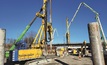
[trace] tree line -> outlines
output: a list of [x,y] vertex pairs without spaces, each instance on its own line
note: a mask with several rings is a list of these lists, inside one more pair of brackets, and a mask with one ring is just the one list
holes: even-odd
[[[25,38],[21,39],[28,44],[26,45],[30,45],[33,41],[35,37],[36,33],[33,31],[29,32],[23,37]],[[5,44],[5,50],[9,50],[14,43],[15,43],[16,39],[11,38],[7,38]]]

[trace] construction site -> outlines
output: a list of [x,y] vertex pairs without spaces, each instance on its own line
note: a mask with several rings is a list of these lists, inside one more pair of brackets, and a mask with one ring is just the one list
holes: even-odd
[[[53,8],[55,4],[53,3],[56,1],[50,0],[40,0],[39,5],[40,6],[35,6],[36,8],[36,10],[38,10],[32,19],[29,23],[25,22],[24,23],[28,25],[24,26],[23,24],[20,24],[20,26],[17,26],[18,28],[23,29],[20,35],[16,35],[18,39],[12,40],[10,47],[9,44],[9,43],[6,38],[8,35],[13,36],[9,34],[19,33],[21,31],[19,30],[15,31],[11,31],[11,33],[8,33],[7,31],[8,29],[2,26],[3,28],[0,27],[0,65],[107,65],[107,43],[105,31],[102,24],[102,19],[100,22],[100,15],[96,8],[91,6],[91,4],[87,4],[86,2],[78,2],[80,3],[75,5],[77,5],[76,9],[74,9],[74,13],[71,13],[72,14],[70,20],[69,19],[67,16],[67,13],[64,19],[65,22],[61,22],[61,24],[59,24],[55,21],[52,19],[56,17],[53,12],[54,10],[54,9],[58,10],[56,9],[58,8]],[[85,13],[85,10],[89,9],[87,10],[90,10],[86,12],[92,12],[90,13],[86,15],[90,17],[90,15],[89,14],[94,14],[91,16],[94,20],[94,22],[86,22],[86,28],[85,26],[81,26],[88,30],[82,34],[88,33],[87,34],[87,36],[89,40],[87,43],[87,40],[84,38],[80,37],[80,39],[78,38],[76,38],[76,42],[72,42],[73,36],[73,34],[79,36],[81,32],[75,32],[73,33],[69,30],[74,29],[72,28],[70,27],[76,25],[74,22],[74,21],[78,15],[81,15],[81,17],[84,15],[78,14],[82,11]],[[35,33],[35,35],[29,36],[27,37],[26,35],[32,26],[36,27],[33,29],[37,32],[36,33],[34,32],[31,34]],[[56,23],[59,28],[58,29],[62,29],[62,31],[60,31],[59,32],[55,26]],[[63,11],[65,7],[60,8],[58,9],[63,9],[60,11]],[[32,25],[35,23],[33,22],[36,22],[36,26]],[[63,12],[59,15],[63,16]],[[88,18],[83,18],[87,20],[84,21],[90,21],[86,19]],[[57,35],[61,35],[62,37],[61,38]],[[24,27],[25,27],[25,29],[21,27],[21,25]],[[64,32],[64,34],[62,35],[62,33],[60,32]],[[62,41],[63,37],[64,37],[64,40]],[[19,24],[18,21],[16,24]],[[9,26],[15,25],[11,23],[12,25]],[[77,40],[82,40],[82,42],[80,41]],[[28,3],[28,5],[26,7],[30,5]],[[64,24],[64,27],[62,24],[65,23]],[[81,25],[77,25],[78,27]],[[65,6],[67,5],[62,4]],[[83,29],[80,30],[83,31]],[[19,3],[18,6],[20,5]],[[40,8],[38,7],[41,6]],[[82,10],[81,9],[85,8]],[[59,19],[61,18],[60,16]],[[59,0],[61,1],[63,0]],[[70,1],[72,2],[72,0]],[[70,3],[72,4],[74,3]],[[18,10],[20,10],[19,8]],[[26,12],[25,10],[24,12]],[[70,12],[68,13],[70,14]],[[29,12],[28,14],[30,14]],[[24,15],[23,13],[22,15]],[[14,17],[13,19],[15,19]],[[79,22],[78,24],[80,24]],[[13,26],[12,28],[14,28]],[[36,0],[38,2],[39,0],[38,1]],[[33,6],[33,3],[32,4]],[[73,10],[73,7],[72,8]],[[82,22],[81,23],[82,25]],[[56,38],[57,37],[57,40]]]

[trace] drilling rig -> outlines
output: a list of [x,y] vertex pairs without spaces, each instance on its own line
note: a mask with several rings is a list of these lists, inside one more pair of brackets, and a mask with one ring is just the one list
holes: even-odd
[[[25,29],[15,42],[9,50],[10,51],[6,51],[5,55],[6,57],[9,61],[10,63],[10,61],[14,62],[21,61],[19,62],[23,61],[30,60],[34,59],[39,58],[45,53],[47,53],[47,33],[48,31],[49,41],[53,40],[52,39],[52,36],[51,36],[53,32],[52,23],[47,22],[47,5],[49,1],[50,0],[43,0],[43,5],[40,10],[40,11],[36,13],[36,15],[31,22],[27,25]],[[38,17],[42,19],[42,23],[39,30],[38,31],[38,32],[35,37],[34,41],[29,45],[29,48],[26,44],[26,43],[21,41],[24,36],[26,33],[30,28],[34,22]]]

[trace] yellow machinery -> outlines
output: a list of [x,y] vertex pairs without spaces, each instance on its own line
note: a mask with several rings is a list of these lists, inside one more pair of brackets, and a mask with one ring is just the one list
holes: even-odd
[[57,47],[56,50],[56,55],[60,57],[62,57],[66,54],[64,53],[67,52],[65,47]]
[[[32,44],[31,43],[31,48],[35,48],[33,49],[37,48],[41,48],[40,49],[45,47],[45,40],[43,34],[44,29],[44,25],[42,24],[34,40]],[[47,31],[49,34],[49,40],[51,40],[51,36],[53,31],[53,29],[50,23],[47,23]]]
[[[19,54],[18,59],[21,60],[29,59],[40,58],[42,56],[43,52],[43,51],[45,48],[45,40],[43,39],[44,37],[43,38],[44,25],[41,25],[41,26],[33,42],[30,46],[31,49],[21,50],[19,50],[19,52],[18,56]],[[53,29],[52,28],[52,25],[50,29],[47,28],[47,30]],[[47,26],[51,26],[49,24],[49,22]],[[53,32],[47,31],[51,33]],[[51,30],[51,31],[52,31],[53,30]]]
[[[21,61],[33,59],[40,58],[42,55],[44,51],[44,49],[47,53],[46,49],[47,50],[46,46],[47,48],[47,40],[48,42],[47,37],[47,33],[48,31],[49,41],[51,41],[52,37],[53,28],[52,27],[52,23],[47,23],[47,6],[48,0],[43,0],[43,5],[40,11],[41,12],[37,12],[36,15],[32,21],[26,28],[18,39],[16,40],[14,45],[10,48],[10,52],[6,52],[6,56],[9,57],[9,61]],[[30,45],[28,49],[26,45],[24,42],[19,43],[20,41],[28,30],[33,23],[37,17],[42,18],[42,25],[41,25],[39,30],[34,40]]]
[[[40,12],[36,13],[36,16],[40,17],[41,19],[42,17],[42,24],[36,36],[35,37],[34,41],[33,42],[30,46],[31,49],[21,50],[19,50],[19,59],[25,59],[38,58],[43,54],[43,53],[44,48],[46,53],[47,53],[46,49],[47,51],[46,46],[47,42],[46,44],[47,40],[47,31],[49,34],[49,40],[51,40],[51,36],[53,31],[52,25],[49,23],[47,23],[47,13],[46,15],[47,11],[47,8],[46,10],[47,4],[47,0],[43,0],[44,2],[42,9],[43,9],[43,13],[41,14]],[[21,55],[22,55],[22,56],[21,57]],[[23,56],[24,55],[26,56]],[[28,55],[29,55],[29,56],[28,57]]]
[[31,59],[40,58],[42,54],[42,53],[41,49],[28,49],[26,50],[19,50],[18,59],[19,61],[23,60],[27,60]]
[[59,57],[63,56],[64,50],[64,48],[62,46],[61,48],[57,48],[56,50],[57,56],[61,56]]
[[77,53],[77,49],[73,49],[73,54],[76,55]]
[[[31,49],[21,50],[19,50],[19,59],[23,60],[27,59],[31,59],[38,58],[42,55],[42,49],[45,44],[46,44],[47,40],[47,33],[46,35],[47,29],[47,12],[46,14],[47,10],[47,0],[43,0],[44,4],[43,2],[43,8],[42,6],[43,13],[41,14],[40,12],[36,13],[36,16],[42,18],[42,24],[33,42],[31,45]],[[44,38],[45,39],[41,40],[43,36],[42,36],[44,33]],[[39,38],[37,42],[36,43],[37,38]],[[23,56],[24,55],[26,56]]]

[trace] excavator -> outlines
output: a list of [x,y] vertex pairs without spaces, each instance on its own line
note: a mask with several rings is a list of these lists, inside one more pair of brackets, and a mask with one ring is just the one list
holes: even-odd
[[[47,5],[49,1],[52,1],[50,0],[43,0],[43,5],[40,10],[40,11],[36,13],[36,15],[31,22],[27,25],[25,29],[22,33],[14,43],[10,49],[8,50],[10,51],[6,51],[5,54],[6,58],[10,61],[14,62],[18,61],[22,61],[34,59],[39,58],[45,53],[47,49],[46,50],[47,42],[47,34],[48,32],[49,40],[50,42],[52,39],[52,35],[53,31],[52,24],[51,22],[47,22]],[[30,28],[34,22],[38,17],[42,19],[42,23],[39,30],[38,31],[38,32],[35,37],[33,42],[29,45],[29,48],[23,40],[22,42],[22,39],[26,33]]]

